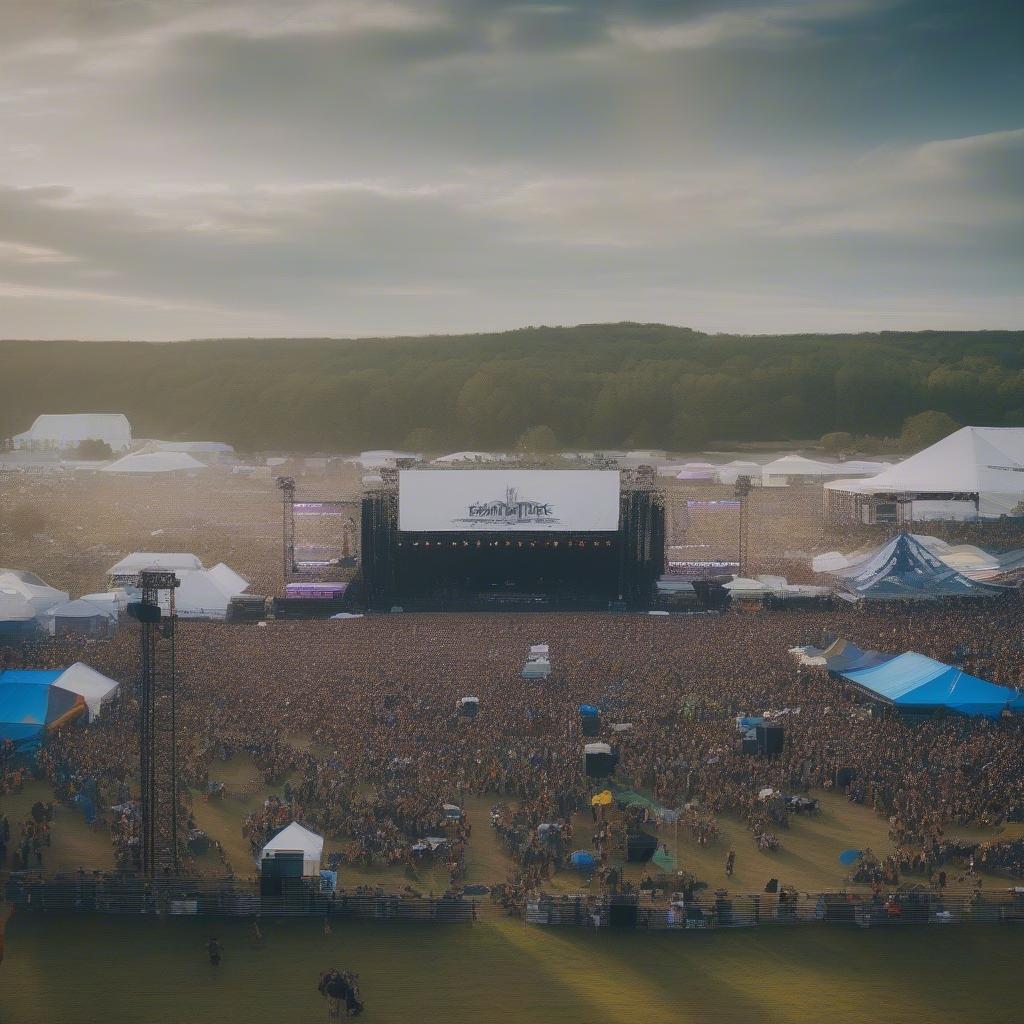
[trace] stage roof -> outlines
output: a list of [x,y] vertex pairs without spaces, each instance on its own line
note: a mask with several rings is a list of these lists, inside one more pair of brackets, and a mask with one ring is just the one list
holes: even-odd
[[914,652],[908,652],[877,666],[840,673],[843,677],[898,707],[911,708],[946,708],[965,715],[998,718],[1004,709],[1024,712],[1024,696],[1015,690],[992,683],[970,675],[961,670]]

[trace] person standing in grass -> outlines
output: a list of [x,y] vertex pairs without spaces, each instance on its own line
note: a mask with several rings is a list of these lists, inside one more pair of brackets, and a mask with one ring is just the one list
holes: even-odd
[[210,964],[215,967],[220,965],[223,949],[222,945],[217,937],[211,937],[208,942],[207,946]]

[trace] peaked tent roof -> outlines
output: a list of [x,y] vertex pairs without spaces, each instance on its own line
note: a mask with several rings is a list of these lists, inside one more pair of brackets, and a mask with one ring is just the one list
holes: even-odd
[[206,465],[185,452],[164,451],[129,454],[102,468],[101,472],[118,473],[153,473],[206,470]]
[[943,597],[990,597],[1005,593],[1002,588],[974,581],[948,566],[911,535],[902,532],[865,560],[837,574],[844,578],[841,585],[847,596],[854,600],[903,599],[933,599]]
[[222,561],[207,571],[207,577],[229,598],[242,593],[249,588],[249,582]]
[[762,472],[764,476],[781,476],[785,475],[800,476],[835,476],[842,475],[846,470],[842,464],[836,463],[827,463],[811,460],[797,454],[788,454],[762,466]]
[[103,701],[116,690],[119,684],[114,680],[100,673],[81,662],[77,662],[59,674],[54,684],[60,688],[79,695],[84,698],[91,718],[98,715]]
[[324,845],[324,838],[294,821],[265,844],[261,851],[260,857],[261,861],[269,853],[302,851],[303,856],[303,870],[305,875],[314,875],[318,873]]
[[1024,695],[1015,690],[992,683],[970,675],[961,670],[914,652],[907,652],[878,666],[841,673],[843,677],[899,707],[947,708],[966,715],[998,718],[1004,709],[1024,712]]
[[0,590],[18,594],[27,600],[33,609],[35,615],[40,615],[52,606],[69,600],[69,594],[52,588],[36,575],[23,570],[0,568]]
[[967,426],[868,480],[857,481],[856,489],[865,493],[889,492],[946,493],[991,493],[1024,494],[1024,428],[1000,428]]

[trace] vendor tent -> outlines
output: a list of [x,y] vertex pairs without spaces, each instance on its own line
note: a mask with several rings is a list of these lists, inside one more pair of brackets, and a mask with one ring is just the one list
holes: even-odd
[[94,719],[101,713],[102,705],[116,690],[119,684],[114,680],[100,673],[81,662],[76,662],[59,674],[54,683],[59,688],[81,696],[85,701],[89,719]]
[[106,608],[102,608],[84,599],[79,599],[56,605],[43,614],[50,634],[54,636],[76,635],[97,638],[109,636],[116,624],[116,616]]
[[843,677],[875,697],[904,711],[929,712],[943,708],[966,715],[998,718],[1004,710],[1024,713],[1024,696],[1019,691],[997,685],[970,675],[961,670],[914,652],[908,652],[877,666],[843,673]]
[[320,866],[325,838],[305,828],[296,822],[292,822],[265,845],[261,851],[260,862],[273,859],[280,854],[292,854],[301,853],[303,858],[303,875],[307,877],[319,877]]
[[848,600],[930,600],[947,597],[992,597],[1005,593],[1003,588],[974,581],[948,566],[911,535],[902,532],[861,563],[841,572],[840,596]]
[[14,591],[0,589],[0,638],[7,639],[13,639],[23,637],[35,631],[37,625],[34,610],[28,600],[22,595]]

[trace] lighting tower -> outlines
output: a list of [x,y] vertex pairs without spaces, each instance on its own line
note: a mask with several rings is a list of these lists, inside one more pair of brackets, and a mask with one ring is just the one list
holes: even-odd
[[752,488],[751,476],[747,475],[739,475],[735,481],[734,494],[739,502],[738,568],[738,575],[744,576],[747,569],[749,537],[749,498]]
[[[147,878],[177,876],[180,866],[179,813],[177,757],[175,670],[176,650],[175,635],[176,615],[174,594],[180,582],[172,570],[149,569],[140,571],[138,578],[142,601],[129,604],[129,613],[140,622],[140,668],[138,694],[140,719],[141,841],[141,868]],[[160,591],[168,591],[168,614],[161,613]]]
[[294,509],[295,491],[296,487],[294,478],[286,476],[277,477],[276,484],[282,494],[282,544],[283,578],[282,589],[287,584],[294,574],[295,570],[295,532]]

